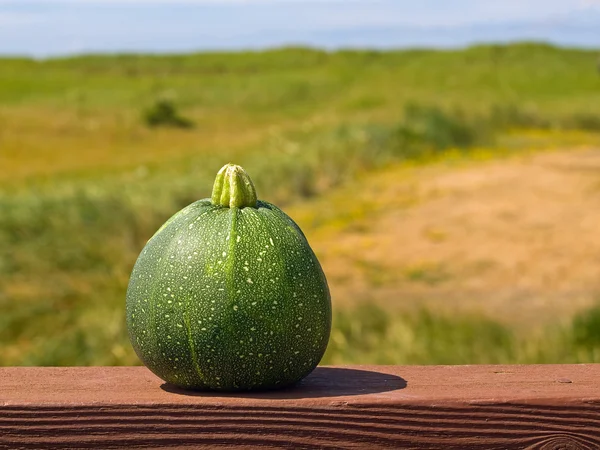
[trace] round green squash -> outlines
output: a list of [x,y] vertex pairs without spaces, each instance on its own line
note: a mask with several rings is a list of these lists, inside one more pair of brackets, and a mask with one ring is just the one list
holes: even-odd
[[196,201],[170,218],[148,242],[137,260],[129,282],[126,303],[127,326],[132,344],[138,356],[149,369],[168,383],[187,389],[228,391],[281,388],[295,383],[310,373],[317,365],[325,352],[331,328],[331,305],[329,289],[322,269],[300,228],[280,209],[269,203],[257,200],[254,185],[245,171],[239,166],[228,164],[219,171],[214,184],[212,198]]

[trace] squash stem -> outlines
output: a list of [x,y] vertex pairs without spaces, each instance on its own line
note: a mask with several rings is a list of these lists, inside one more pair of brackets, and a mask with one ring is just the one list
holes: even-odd
[[257,199],[256,191],[253,183],[246,171],[240,166],[232,164],[227,164],[218,171],[213,187],[211,201],[213,205],[219,205],[231,208],[236,207],[240,208],[249,207],[256,207]]

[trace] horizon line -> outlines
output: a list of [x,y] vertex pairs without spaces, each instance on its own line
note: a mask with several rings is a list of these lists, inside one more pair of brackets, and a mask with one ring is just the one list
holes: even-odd
[[0,60],[13,59],[22,59],[38,61],[45,61],[91,57],[138,56],[182,56],[210,54],[266,53],[275,51],[296,50],[307,50],[328,53],[351,52],[367,52],[371,51],[383,53],[418,51],[457,51],[480,47],[503,47],[525,45],[556,48],[555,49],[592,52],[600,50],[600,46],[594,45],[587,46],[579,44],[575,45],[557,42],[547,39],[517,39],[475,41],[467,44],[432,45],[426,44],[379,46],[338,46],[332,47],[298,43],[292,43],[286,44],[229,48],[223,47],[188,49],[159,50],[155,51],[149,50],[121,49],[113,51],[109,50],[94,51],[96,50],[58,53],[44,56],[29,55],[24,53],[0,53]]

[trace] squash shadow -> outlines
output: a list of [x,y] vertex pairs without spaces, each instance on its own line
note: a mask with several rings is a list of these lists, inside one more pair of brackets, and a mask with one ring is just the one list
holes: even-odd
[[389,392],[406,388],[408,384],[406,380],[398,376],[371,370],[330,367],[317,367],[313,372],[295,385],[277,390],[263,391],[251,391],[229,392],[186,390],[168,383],[161,384],[161,389],[172,394],[201,397],[237,397],[267,399],[271,400],[284,399],[293,399],[348,396],[354,396]]

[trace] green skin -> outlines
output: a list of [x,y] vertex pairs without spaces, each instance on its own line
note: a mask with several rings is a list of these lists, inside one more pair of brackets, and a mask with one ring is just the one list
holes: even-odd
[[187,389],[228,391],[273,389],[292,385],[310,373],[317,365],[325,352],[331,328],[331,301],[326,279],[319,263],[301,230],[284,212],[269,203],[258,201],[255,207],[231,207],[213,204],[209,198],[193,203],[176,214],[150,239],[135,264],[127,292],[127,325],[131,341],[138,356],[150,370],[167,382]]

